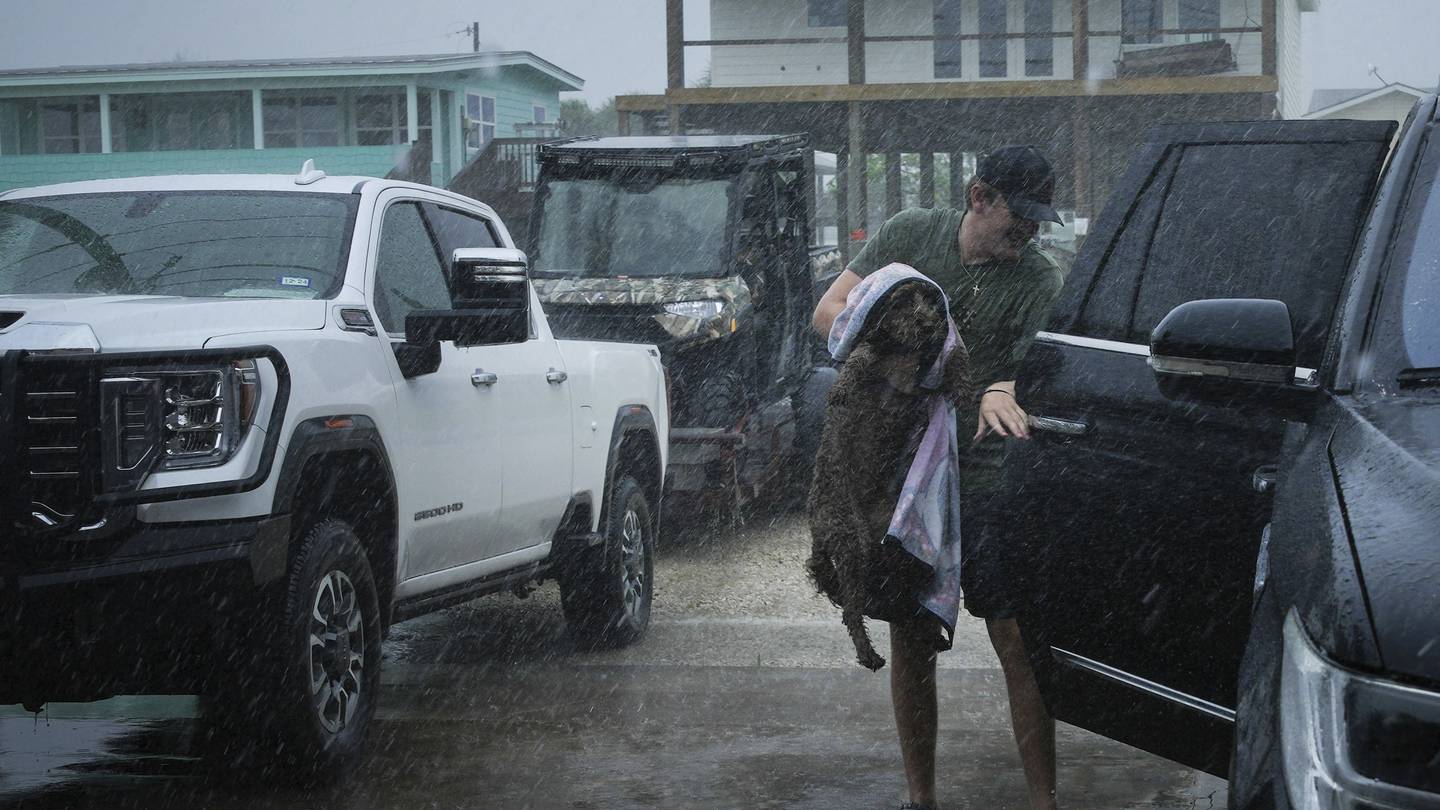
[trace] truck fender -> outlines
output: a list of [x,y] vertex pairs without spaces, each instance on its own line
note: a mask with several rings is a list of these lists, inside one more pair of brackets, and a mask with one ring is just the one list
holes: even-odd
[[653,414],[647,406],[635,404],[621,406],[617,411],[610,437],[604,488],[600,496],[601,507],[596,526],[604,526],[608,507],[608,495],[615,483],[615,478],[620,466],[620,451],[626,439],[633,435],[640,434],[652,444],[655,455],[653,470],[647,471],[641,482],[646,488],[657,516],[660,512],[663,483],[659,466],[661,457],[656,422]]
[[395,489],[387,452],[377,426],[370,417],[358,415],[336,415],[310,419],[297,424],[290,438],[276,486],[273,514],[287,514],[295,508],[294,498],[299,488],[299,478],[309,460],[323,454],[357,450],[371,453],[380,464],[388,486],[388,495],[393,497]]

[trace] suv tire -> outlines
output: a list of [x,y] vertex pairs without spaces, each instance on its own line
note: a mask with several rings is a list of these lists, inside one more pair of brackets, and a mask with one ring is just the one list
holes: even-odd
[[275,618],[280,638],[271,638],[271,667],[250,689],[265,693],[251,695],[261,709],[268,736],[275,738],[275,749],[304,780],[323,783],[339,781],[358,763],[378,699],[381,652],[381,623],[372,572],[357,536],[345,522],[325,519],[306,532],[291,563],[281,615]]
[[655,525],[652,508],[644,489],[634,477],[622,472],[612,488],[606,507],[603,539],[599,545],[577,552],[567,565],[567,572],[561,579],[562,603],[572,637],[579,646],[588,649],[604,649],[622,647],[639,641],[647,631],[653,599],[653,562],[655,543]]

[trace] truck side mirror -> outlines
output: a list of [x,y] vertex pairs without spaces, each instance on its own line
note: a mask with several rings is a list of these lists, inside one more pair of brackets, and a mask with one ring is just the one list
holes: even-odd
[[526,257],[523,251],[506,248],[456,249],[452,262],[450,277],[452,308],[445,310],[413,310],[405,318],[405,342],[395,347],[398,362],[406,378],[436,372],[440,363],[439,342],[450,341],[461,347],[521,343],[528,339],[530,330],[530,293]]

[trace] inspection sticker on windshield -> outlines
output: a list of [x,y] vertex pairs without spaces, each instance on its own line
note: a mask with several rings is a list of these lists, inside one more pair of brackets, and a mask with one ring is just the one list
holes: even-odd
[[285,276],[281,276],[278,281],[281,286],[302,287],[311,287],[311,280],[307,277]]

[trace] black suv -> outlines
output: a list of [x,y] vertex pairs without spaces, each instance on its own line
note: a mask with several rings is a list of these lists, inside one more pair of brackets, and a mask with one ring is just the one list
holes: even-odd
[[1433,95],[1419,102],[1392,153],[1393,122],[1275,121],[1158,127],[1091,230],[1048,331],[1040,335],[1023,365],[1020,399],[1030,410],[1036,438],[1013,446],[1007,466],[1026,552],[1035,563],[1035,604],[1022,623],[1047,703],[1058,718],[1231,780],[1231,807],[1440,808],[1440,184],[1440,129]]

